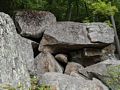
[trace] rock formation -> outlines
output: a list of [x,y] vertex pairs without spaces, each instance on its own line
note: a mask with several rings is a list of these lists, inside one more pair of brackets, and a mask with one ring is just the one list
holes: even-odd
[[72,50],[76,50],[84,48],[101,48],[114,42],[114,33],[113,29],[108,26],[107,24],[101,23],[94,23],[88,24],[72,22],[57,22],[56,24],[52,25],[45,31],[42,39],[40,43],[39,50],[40,51],[47,51],[53,53],[66,52]]
[[114,36],[114,32],[112,28],[105,23],[100,23],[102,22],[97,23],[93,22],[94,23],[84,23],[65,21],[61,22],[57,22],[55,17],[52,13],[45,11],[18,11],[14,18],[14,24],[12,19],[6,14],[0,12],[0,64],[1,62],[0,69],[0,84],[9,84],[17,89],[18,84],[21,83],[25,90],[29,90],[30,85],[30,76],[36,76],[39,80],[39,85],[44,84],[49,86],[54,87],[54,90],[107,90],[111,87],[106,82],[107,78],[109,77],[107,73],[108,68],[114,66],[120,66],[120,61],[116,59],[115,55]]

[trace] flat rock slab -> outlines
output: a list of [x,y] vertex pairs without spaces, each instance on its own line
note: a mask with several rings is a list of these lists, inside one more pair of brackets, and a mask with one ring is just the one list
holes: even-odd
[[30,38],[34,38],[36,39],[41,37],[46,27],[49,27],[49,25],[54,24],[56,22],[56,18],[52,13],[45,11],[17,11],[16,15],[15,16],[15,23],[19,33],[23,36],[26,37]]
[[[55,24],[47,29],[44,34],[41,43],[40,41],[39,51],[48,51],[52,53],[54,53],[62,51],[73,50],[82,48],[87,47],[96,47],[98,48],[106,46],[108,44],[110,44],[114,42],[114,33],[113,29],[108,26],[107,24],[103,23],[91,23],[89,24],[85,23],[69,22],[59,22]],[[97,40],[94,40],[95,39]]]
[[[28,51],[26,47],[29,47],[25,45],[27,44],[24,45],[26,46],[23,46],[26,41],[21,39],[18,35],[12,19],[8,15],[1,12],[0,13],[0,84],[5,84],[3,85],[7,84],[11,85],[13,87],[18,87],[18,86],[21,82],[21,86],[22,85],[24,90],[29,90],[27,89],[31,86],[30,83],[30,77],[27,69],[26,62],[27,58],[29,61],[30,57],[28,55],[30,54],[31,55]],[[16,90],[18,90],[17,88]]]
[[97,75],[106,76],[108,72],[106,71],[110,68],[108,67],[115,66],[119,66],[120,65],[120,61],[118,60],[112,60],[108,59],[108,60],[103,61],[99,63],[89,66],[83,69],[80,69],[79,72],[89,77],[90,76],[86,73],[93,73]]
[[82,77],[73,77],[68,75],[57,73],[53,73],[54,72],[50,73],[45,73],[40,80],[39,83],[41,86],[44,82],[45,85],[51,86],[51,88],[55,88],[51,90],[108,90],[108,88],[98,80],[94,78],[93,80],[87,80]]

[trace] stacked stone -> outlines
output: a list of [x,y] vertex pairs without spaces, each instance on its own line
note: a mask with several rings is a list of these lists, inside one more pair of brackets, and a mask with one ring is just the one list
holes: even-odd
[[[52,90],[108,90],[108,88],[99,80],[94,77],[93,73],[101,79],[100,75],[107,76],[106,72],[108,66],[115,66],[120,65],[120,62],[116,59],[114,54],[115,50],[114,43],[114,30],[105,23],[82,23],[66,21],[62,22],[57,22],[55,17],[52,13],[45,11],[18,11],[14,17],[15,26],[12,19],[7,15],[3,13],[0,13],[0,64],[1,62],[0,70],[0,83],[5,84],[9,83],[11,85],[16,87],[19,82],[23,84],[25,89],[23,90],[27,90],[30,86],[30,75],[35,75],[40,79],[39,82],[40,85],[44,83],[44,84],[49,85],[55,89]],[[16,31],[17,28],[17,33]]]

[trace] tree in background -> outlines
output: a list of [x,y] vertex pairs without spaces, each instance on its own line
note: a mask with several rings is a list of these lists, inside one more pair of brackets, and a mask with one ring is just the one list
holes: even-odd
[[[64,20],[75,21],[84,22],[85,20],[90,22],[95,21],[103,21],[108,20],[108,15],[107,17],[106,12],[112,13],[116,12],[117,8],[115,6],[117,6],[119,6],[120,8],[120,5],[117,4],[116,0],[112,1],[111,0],[100,0],[102,1],[98,0],[0,0],[0,11],[5,11],[3,12],[11,13],[15,10],[20,10],[24,9],[31,10],[46,10],[51,12],[54,13],[58,20]],[[100,2],[101,7],[106,8],[105,10],[104,9],[101,11],[102,8],[100,8],[100,13],[96,15],[95,15],[99,10],[97,4],[99,4]],[[114,7],[109,3],[108,2],[111,1],[112,4],[115,5]],[[104,7],[104,5],[107,3],[107,7]],[[94,8],[96,12],[92,13],[90,12],[94,11]],[[108,8],[107,8],[108,7],[108,5],[110,7]],[[102,13],[102,18],[101,16]],[[112,11],[114,12],[111,12]],[[104,12],[106,13],[103,13]]]

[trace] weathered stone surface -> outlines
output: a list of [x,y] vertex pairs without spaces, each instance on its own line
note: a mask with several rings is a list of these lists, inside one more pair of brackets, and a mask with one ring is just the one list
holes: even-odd
[[31,54],[31,50],[27,50],[32,48],[29,48],[28,43],[30,42],[26,42],[26,40],[21,39],[17,34],[14,24],[12,20],[8,15],[1,12],[0,13],[0,84],[9,84],[14,87],[17,87],[19,83],[21,83],[24,89],[24,90],[28,90],[28,89],[30,86],[30,79],[26,66],[26,62],[24,62],[28,59],[29,60],[31,58],[30,62],[32,59],[28,54],[32,55]]
[[103,23],[87,23],[88,36],[89,36],[91,42],[96,43],[96,42],[109,43],[113,43],[114,41],[114,33],[113,29],[108,26],[107,24]]
[[61,62],[65,63],[69,62],[68,61],[67,55],[63,54],[57,54],[55,57],[55,59]]
[[73,62],[68,62],[68,63],[65,70],[65,74],[66,74],[70,75],[73,71],[74,72],[78,73],[79,71],[79,69],[83,69],[84,67],[81,65],[77,63]]
[[41,77],[43,73],[44,74],[46,72],[57,72],[62,73],[63,71],[62,67],[61,67],[52,55],[48,52],[41,52],[35,59],[35,72],[38,77]]
[[[100,48],[101,47],[106,46],[106,45],[114,42],[114,32],[108,25],[101,23],[93,23],[89,24],[73,22],[59,22],[55,24],[54,25],[54,26],[49,27],[45,32],[43,36],[42,40],[39,47],[39,51],[48,51],[52,53],[60,52],[61,50],[61,52],[65,51],[72,50],[80,49],[84,47],[96,47]],[[99,35],[98,37],[101,37],[96,39],[98,40],[94,40],[97,36],[92,37],[94,34],[93,33],[96,32],[95,35],[96,35],[100,34]],[[93,34],[92,36],[91,33]]]
[[20,35],[16,35],[19,36],[15,38],[20,41],[17,42],[19,43],[16,43],[18,49],[23,60],[24,60],[24,64],[26,65],[27,69],[29,72],[29,74],[33,74],[34,72],[34,54],[32,45],[33,41],[27,39],[20,36]]
[[42,35],[46,27],[49,27],[49,25],[54,24],[56,22],[56,18],[52,13],[45,11],[18,11],[15,16],[15,23],[17,27],[18,31],[22,36],[30,38],[40,38]]
[[[118,60],[113,59],[115,60],[111,59],[108,59],[110,60],[103,61],[94,65],[89,66],[81,70],[80,68],[79,73],[80,73],[85,76],[89,78],[97,77],[98,78],[104,82],[105,83],[110,83],[106,81],[109,80],[111,80],[112,82],[113,78],[111,78],[115,76],[110,76],[109,72],[110,74],[111,71],[110,70],[111,68],[116,66],[120,66],[120,61]],[[114,73],[113,71],[112,73]],[[115,77],[114,79],[116,79]]]
[[53,73],[53,72],[51,73],[45,73],[42,77],[39,82],[40,85],[44,83],[45,85],[49,85],[55,88],[55,90],[108,90],[108,88],[98,80],[94,78],[93,80],[87,80],[81,77],[73,77],[68,75],[57,73]]

